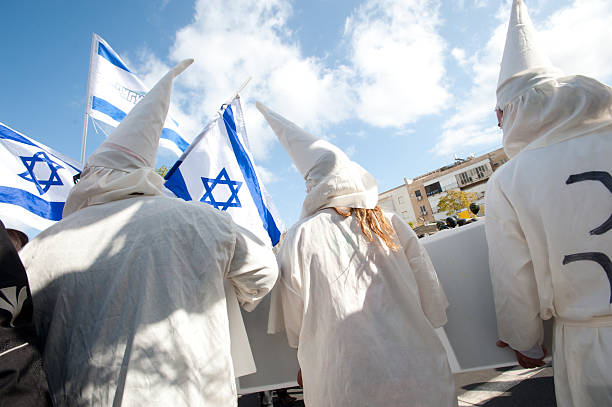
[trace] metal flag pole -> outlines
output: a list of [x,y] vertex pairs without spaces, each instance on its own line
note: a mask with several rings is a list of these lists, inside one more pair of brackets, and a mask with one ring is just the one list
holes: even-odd
[[84,161],[85,157],[86,145],[87,130],[88,124],[88,114],[87,111],[84,115],[84,122],[82,139],[81,158],[80,160],[82,165],[84,166],[85,162]]
[[239,93],[247,86],[250,81],[251,81],[252,77],[248,77],[244,83],[243,81],[243,83],[234,94],[233,96],[229,98],[226,102],[222,104],[222,106],[221,110],[224,110],[224,107],[230,104],[235,98],[239,97]]
[[94,33],[92,33],[92,40],[90,54],[90,61],[89,66],[87,87],[86,102],[82,140],[81,157],[81,163],[84,167],[85,161],[86,147],[86,143],[88,123],[88,113],[91,107],[90,88],[91,78],[91,68],[92,66],[97,35]]

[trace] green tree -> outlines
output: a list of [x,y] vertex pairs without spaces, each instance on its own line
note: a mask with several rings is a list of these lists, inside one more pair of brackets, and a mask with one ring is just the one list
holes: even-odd
[[448,190],[445,195],[441,197],[438,203],[438,210],[443,211],[448,215],[454,215],[459,211],[465,208],[469,208],[470,203],[478,199],[478,194],[474,192],[468,192],[457,190]]
[[155,171],[162,177],[163,177],[168,173],[169,169],[167,166],[163,165],[161,167],[156,169]]

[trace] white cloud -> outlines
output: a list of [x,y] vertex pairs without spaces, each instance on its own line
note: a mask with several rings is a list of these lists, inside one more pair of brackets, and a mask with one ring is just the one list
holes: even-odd
[[357,149],[355,145],[350,145],[344,149],[344,151],[348,157],[354,157],[352,156],[356,153]]
[[252,77],[252,81],[242,94],[246,119],[249,124],[249,136],[253,153],[257,159],[265,158],[274,136],[252,104],[258,98],[296,123],[315,129],[344,120],[349,116],[351,105],[347,96],[346,70],[326,68],[319,59],[304,56],[286,23],[292,11],[289,2],[285,0],[272,0],[260,1],[240,0],[229,2],[218,0],[198,0],[196,4],[196,12],[192,23],[178,31],[169,57],[175,61],[190,57],[195,57],[195,64],[183,74],[182,82],[186,87],[181,96],[187,116],[205,118],[216,110],[223,101],[227,100],[247,78]]
[[[170,112],[187,134],[196,134],[222,102],[228,100],[247,77],[253,79],[242,94],[251,147],[256,160],[266,159],[275,137],[253,104],[254,100],[261,100],[293,121],[322,137],[330,137],[328,128],[349,119],[358,119],[372,126],[397,128],[400,134],[408,134],[406,126],[424,116],[437,113],[449,104],[451,97],[444,82],[445,74],[444,63],[446,44],[437,31],[441,21],[439,16],[440,0],[367,0],[347,18],[341,45],[347,45],[347,65],[327,66],[326,60],[304,54],[288,25],[292,10],[289,0],[250,1],[196,0],[193,21],[178,31],[169,55],[171,63],[166,64],[145,49],[138,54],[144,82],[151,86],[173,64],[185,58],[195,58],[195,64],[177,79],[173,93],[173,105],[179,108]],[[467,58],[458,49],[453,53],[458,60]]]
[[455,59],[460,66],[467,64],[466,53],[464,49],[456,47],[452,49],[451,54]]
[[601,80],[609,80],[612,76],[612,49],[609,45],[612,34],[612,3],[608,0],[575,0],[570,7],[560,10],[550,17],[539,31],[541,40],[552,62],[568,74],[580,74],[594,77]]
[[264,185],[269,185],[273,183],[278,181],[280,179],[273,172],[269,170],[264,167],[256,165],[256,170],[258,175],[263,182]]
[[[570,6],[557,10],[542,21],[535,20],[536,13],[531,13],[543,47],[555,65],[569,74],[585,74],[604,81],[612,79],[612,49],[606,45],[612,34],[612,3],[605,0],[575,0]],[[501,131],[496,131],[494,111],[496,86],[506,33],[510,7],[507,1],[496,14],[499,24],[492,33],[490,39],[485,46],[467,59],[469,67],[474,79],[471,90],[465,99],[456,105],[456,111],[443,123],[443,133],[432,151],[440,155],[448,155],[471,146],[490,147],[501,144]],[[537,10],[538,3],[533,2],[531,11]]]
[[[498,73],[507,27],[506,21],[497,26],[484,48],[475,55],[467,59],[465,64],[474,78],[471,90],[466,98],[458,100],[455,111],[442,125],[442,135],[431,151],[439,155],[449,155],[462,150],[468,146],[500,144],[501,140],[501,132],[498,128],[490,129],[495,117],[493,110],[495,103],[495,93]],[[507,15],[498,15],[499,20],[507,21]]]
[[399,127],[415,121],[421,116],[435,113],[448,102],[450,95],[443,83],[445,42],[437,32],[437,28],[440,24],[439,12],[440,2],[436,0],[368,0],[346,21],[345,36],[350,39],[352,67],[357,75],[354,85],[359,103],[356,107],[357,116],[362,120],[372,125],[382,127]]

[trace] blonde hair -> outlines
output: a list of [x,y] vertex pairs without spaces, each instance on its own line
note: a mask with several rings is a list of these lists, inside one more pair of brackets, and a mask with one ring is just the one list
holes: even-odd
[[344,217],[349,217],[354,213],[360,225],[362,232],[368,241],[373,242],[373,233],[381,238],[389,249],[396,252],[400,247],[395,241],[395,231],[384,215],[380,207],[376,206],[374,209],[354,208],[346,208],[346,212],[342,210],[345,209],[333,208],[338,214]]

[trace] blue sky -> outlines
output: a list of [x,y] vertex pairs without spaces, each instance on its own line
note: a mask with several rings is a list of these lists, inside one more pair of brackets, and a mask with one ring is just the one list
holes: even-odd
[[[67,155],[79,160],[92,32],[96,32],[112,46],[148,86],[154,84],[167,69],[183,58],[195,57],[195,65],[178,78],[173,95],[173,115],[186,131],[195,133],[247,77],[253,78],[242,94],[248,133],[257,166],[265,179],[266,185],[287,226],[297,221],[304,195],[304,183],[254,105],[258,99],[313,133],[336,143],[377,178],[381,192],[401,184],[404,177],[412,178],[451,162],[454,155],[480,154],[502,145],[493,110],[498,70],[506,32],[509,0],[314,0],[302,1],[270,0],[209,0],[53,1],[1,1],[0,49],[2,53],[0,121]],[[612,37],[612,2],[605,0],[526,0],[537,29],[553,63],[569,74],[586,74],[608,83],[612,82],[612,48],[607,45]],[[90,125],[88,153],[103,141]]]

